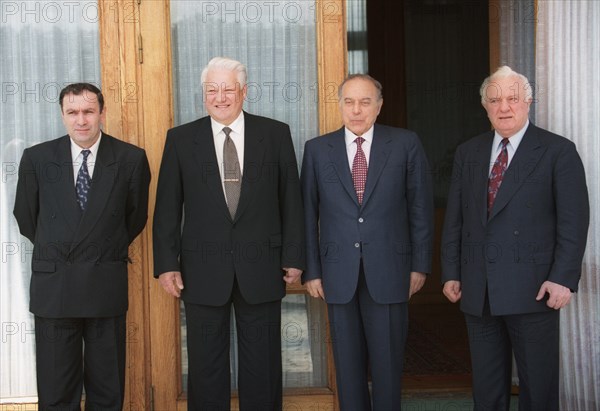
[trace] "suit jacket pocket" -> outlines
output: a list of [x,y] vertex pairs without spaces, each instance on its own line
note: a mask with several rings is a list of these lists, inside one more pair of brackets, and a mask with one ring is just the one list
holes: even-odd
[[52,273],[56,271],[56,265],[55,263],[51,261],[37,260],[32,260],[32,272]]

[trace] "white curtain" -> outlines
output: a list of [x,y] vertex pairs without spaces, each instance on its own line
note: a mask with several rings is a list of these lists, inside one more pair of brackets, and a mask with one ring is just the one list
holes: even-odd
[[0,0],[1,19],[0,30],[0,48],[2,55],[0,62],[0,78],[2,102],[0,106],[0,156],[2,163],[2,182],[0,190],[0,242],[1,246],[0,283],[0,402],[36,402],[35,353],[33,318],[28,309],[31,252],[33,247],[30,242],[19,234],[18,227],[12,215],[19,162],[24,148],[66,134],[61,122],[58,95],[66,83],[86,81],[99,85],[100,77],[98,23],[98,9],[96,1],[63,2],[29,1],[20,2]]
[[538,0],[537,38],[536,43],[536,67],[537,91],[535,96],[538,125],[564,136],[575,142],[585,167],[591,207],[591,219],[586,252],[583,263],[580,289],[569,306],[561,311],[561,410],[600,410],[600,205],[600,2],[596,0]]
[[[176,125],[192,121],[207,114],[204,108],[200,78],[202,69],[212,57],[221,56],[233,58],[245,64],[248,70],[248,94],[244,107],[248,112],[280,120],[290,125],[294,145],[299,165],[302,158],[305,141],[318,135],[317,80],[316,5],[314,1],[256,1],[248,2],[233,0],[209,1],[171,0],[171,24],[173,63],[173,85],[175,120]],[[282,344],[283,378],[285,387],[318,387],[327,385],[326,351],[323,338],[314,338],[315,333],[324,337],[323,306],[308,302],[304,295],[289,295],[282,302]],[[184,390],[186,386],[187,354],[185,339],[182,338],[182,364]],[[236,388],[237,354],[234,348],[231,353],[232,373],[232,387]],[[182,336],[186,334],[183,309],[181,314]],[[236,334],[232,330],[232,348],[236,346]]]

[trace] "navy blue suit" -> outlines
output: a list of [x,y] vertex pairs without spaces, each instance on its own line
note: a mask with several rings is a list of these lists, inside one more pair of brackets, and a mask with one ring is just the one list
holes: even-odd
[[338,394],[342,411],[371,409],[367,384],[367,360],[371,365],[373,388],[373,408],[378,409],[400,409],[400,383],[407,326],[407,303],[409,299],[410,272],[430,273],[433,232],[433,203],[428,163],[418,137],[410,131],[375,124],[363,203],[359,205],[353,184],[344,136],[345,128],[306,142],[301,177],[304,200],[307,244],[307,267],[302,281],[321,279],[329,313],[337,372]]
[[[487,191],[490,157],[494,132],[488,131],[459,146],[456,152],[453,176],[446,213],[442,243],[443,282],[454,280],[461,281],[461,309],[465,313],[469,330],[474,370],[474,390],[476,409],[502,409],[509,406],[506,402],[510,388],[510,369],[511,347],[514,351],[519,369],[521,392],[520,409],[554,409],[558,407],[558,312],[546,306],[546,299],[535,301],[541,286],[546,280],[557,283],[576,291],[581,273],[581,264],[585,248],[589,218],[588,196],[583,166],[574,144],[566,139],[530,124],[506,172],[489,216],[487,212]],[[491,359],[496,357],[501,371],[492,371]],[[490,338],[482,338],[482,334],[500,336],[495,342]],[[492,402],[490,392],[502,391]]]

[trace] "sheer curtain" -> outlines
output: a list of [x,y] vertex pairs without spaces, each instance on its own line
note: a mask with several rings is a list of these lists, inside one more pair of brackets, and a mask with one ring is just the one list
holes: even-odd
[[[318,135],[317,86],[316,5],[314,1],[256,1],[248,2],[227,0],[218,2],[204,1],[171,0],[171,23],[173,62],[173,85],[175,120],[176,125],[192,121],[207,114],[203,105],[200,77],[203,67],[215,56],[231,57],[244,63],[248,70],[248,94],[244,107],[248,112],[280,120],[290,125],[294,145],[299,164],[301,160],[305,141]],[[327,385],[327,366],[323,306],[313,303],[303,293],[286,296],[282,304],[282,351],[284,387],[321,387]],[[185,314],[182,308],[181,318],[183,386],[185,390],[187,369]],[[235,330],[232,330],[232,387],[236,388],[237,359]]]
[[[534,88],[536,80],[535,75],[535,7],[536,0],[501,0],[498,4],[499,10],[491,10],[490,19],[499,18],[500,30],[500,66],[504,65],[508,65],[516,71],[525,75]],[[531,121],[535,123],[535,110],[531,110],[530,115]]]
[[561,311],[561,376],[561,410],[600,410],[600,195],[600,58],[600,3],[596,0],[538,0],[539,9],[537,27],[536,55],[537,81],[537,121],[540,126],[567,137],[576,143],[586,171],[591,208],[590,230],[583,265],[579,292],[575,294],[571,304]]
[[1,332],[0,355],[0,402],[36,402],[35,354],[33,318],[28,309],[31,252],[33,248],[30,242],[20,235],[12,214],[19,162],[24,149],[34,144],[56,138],[65,134],[60,115],[58,95],[66,83],[85,81],[99,85],[100,77],[98,24],[98,9],[96,1],[63,2],[25,1],[21,2],[0,0],[1,19],[0,32],[0,47],[3,57],[0,61],[0,81],[2,88],[2,103],[0,107],[0,140],[2,167],[2,182],[0,190],[0,239],[2,260],[0,266],[0,318]]
[[346,4],[347,10],[347,23],[348,63],[348,74],[368,73],[368,55],[367,32],[367,23],[366,0],[347,0]]

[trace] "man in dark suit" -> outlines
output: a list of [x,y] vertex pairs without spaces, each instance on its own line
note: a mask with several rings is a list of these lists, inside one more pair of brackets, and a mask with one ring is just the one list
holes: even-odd
[[285,294],[285,284],[299,279],[304,263],[304,231],[301,196],[297,165],[289,128],[287,124],[242,112],[246,90],[246,68],[238,61],[220,57],[210,60],[201,77],[208,116],[168,131],[160,172],[154,220],[154,245],[155,275],[168,293],[183,299],[186,312],[189,367],[187,396],[189,410],[228,410],[230,406],[230,314],[232,304],[235,310],[238,339],[239,365],[239,401],[242,410],[278,410],[282,408],[281,321],[281,300]]
[[147,220],[148,194],[150,171],[144,150],[102,133],[100,128],[105,118],[104,99],[99,89],[88,83],[76,83],[65,87],[60,93],[61,117],[69,135],[28,148],[24,151],[20,165],[14,212],[22,234],[34,243],[30,297],[30,310],[35,316],[35,329],[39,410],[79,410],[83,384],[86,393],[85,410],[122,410],[124,396],[126,311],[128,307],[128,281],[127,276],[128,246],[142,230]]
[[[307,268],[302,278],[312,297],[324,298],[327,303],[333,346],[339,403],[342,411],[400,410],[401,379],[408,322],[408,299],[422,287],[431,268],[431,251],[433,236],[433,200],[427,159],[416,134],[407,130],[374,124],[383,102],[381,84],[368,75],[351,75],[341,84],[339,90],[340,105],[344,128],[306,142],[301,176],[304,200],[307,247]],[[367,370],[370,363],[372,380],[372,405],[369,392]]]
[[509,410],[510,400],[512,351],[516,359],[519,377],[519,410],[558,410],[559,358],[559,310],[567,305],[579,282],[589,220],[589,206],[584,170],[574,144],[565,138],[539,128],[529,122],[528,115],[532,97],[531,87],[525,77],[505,65],[485,80],[480,90],[482,102],[494,129],[478,136],[459,146],[455,155],[454,172],[448,200],[442,241],[444,293],[451,302],[460,300],[468,328],[473,370],[473,393],[476,410]]

